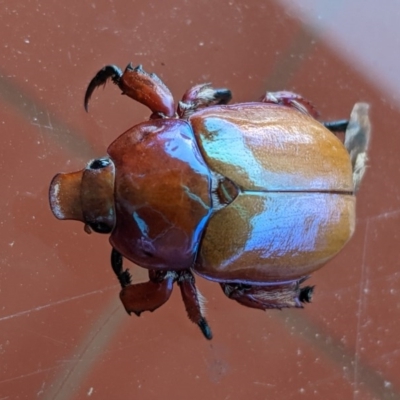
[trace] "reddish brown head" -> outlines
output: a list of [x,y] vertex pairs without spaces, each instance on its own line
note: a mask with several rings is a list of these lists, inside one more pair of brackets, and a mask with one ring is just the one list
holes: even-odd
[[114,196],[114,190],[115,168],[113,162],[108,158],[102,158],[90,161],[84,169],[77,172],[64,174],[57,174],[53,179],[50,186],[49,197],[50,205],[53,213],[58,219],[75,220],[82,221],[86,227],[92,229],[96,232],[101,233],[110,233],[114,227],[115,221]]

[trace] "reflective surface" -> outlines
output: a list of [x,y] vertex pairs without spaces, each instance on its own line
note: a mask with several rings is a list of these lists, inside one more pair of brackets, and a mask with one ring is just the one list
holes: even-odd
[[[225,399],[306,398],[317,399],[397,399],[400,394],[400,311],[399,208],[400,138],[398,134],[400,87],[399,5],[357,0],[347,1],[286,1],[234,1],[218,4],[206,1],[127,2],[118,0],[100,3],[65,2],[49,3],[35,1],[4,4],[0,25],[2,49],[0,86],[2,135],[1,160],[3,199],[1,216],[0,323],[0,399],[160,398]],[[178,100],[187,88],[199,82],[212,81],[216,86],[232,88],[235,101],[252,101],[268,90],[295,90],[317,105],[325,121],[345,117],[356,101],[370,102],[373,127],[370,166],[357,198],[357,219],[355,235],[342,253],[314,275],[309,284],[317,286],[313,302],[303,310],[270,311],[266,313],[245,308],[225,298],[219,287],[200,278],[196,281],[207,300],[208,320],[214,331],[214,341],[208,343],[187,320],[179,294],[176,290],[167,304],[153,314],[128,318],[118,298],[119,286],[109,265],[110,248],[106,236],[84,234],[81,222],[58,222],[49,209],[47,195],[49,182],[57,171],[77,171],[91,158],[104,156],[108,145],[123,131],[150,116],[147,109],[125,98],[111,85],[94,93],[88,116],[83,109],[83,96],[88,83],[101,66],[113,63],[124,67],[129,60],[159,74]],[[147,279],[146,272],[131,265],[131,271],[136,281]]]
[[186,121],[160,119],[141,124],[133,128],[112,143],[108,150],[116,168],[115,187],[116,224],[109,241],[122,255],[146,268],[177,270],[189,269],[193,264],[202,232],[211,212],[210,185],[210,171],[200,155],[192,130]]
[[194,114],[190,119],[204,157],[211,169],[229,178],[244,191],[320,191],[353,192],[352,170],[349,155],[341,142],[330,132],[311,117],[294,110],[275,105],[254,103],[213,107]]
[[320,193],[255,193],[243,192],[231,204],[211,217],[202,240],[195,270],[203,275],[219,281],[228,280],[252,282],[285,281],[306,276],[312,272],[339,252],[352,235],[354,230],[355,210],[355,196]]

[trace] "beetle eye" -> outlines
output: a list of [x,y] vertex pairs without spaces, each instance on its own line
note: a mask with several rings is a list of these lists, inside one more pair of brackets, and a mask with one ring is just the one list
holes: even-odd
[[111,232],[113,230],[107,224],[99,222],[94,222],[96,223],[88,223],[88,225],[94,232],[99,233],[106,234]]
[[92,161],[89,165],[89,168],[94,170],[103,168],[109,165],[110,164],[110,160],[107,158],[99,158],[101,159],[96,159]]

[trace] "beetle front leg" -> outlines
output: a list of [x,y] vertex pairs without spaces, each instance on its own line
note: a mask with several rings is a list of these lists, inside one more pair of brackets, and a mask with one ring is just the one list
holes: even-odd
[[119,85],[120,80],[122,75],[120,68],[114,65],[107,65],[100,70],[90,82],[85,93],[84,102],[84,108],[88,113],[88,104],[92,94],[96,88],[100,86],[104,86],[110,78],[114,84]]
[[123,270],[123,259],[120,253],[113,248],[111,258],[112,266],[122,287],[120,294],[120,298],[128,314],[135,313],[138,317],[144,311],[153,311],[163,305],[169,299],[173,289],[173,285],[177,278],[176,272],[149,270],[149,281],[135,284],[131,284],[131,276],[128,270]]
[[122,90],[122,94],[126,95],[148,107],[153,113],[151,118],[171,118],[175,116],[175,104],[171,92],[158,76],[152,73],[150,74],[144,71],[141,65],[134,67],[130,63],[123,73],[119,68],[113,65],[107,65],[100,70],[90,82],[86,91],[84,104],[87,111],[88,109],[88,103],[92,94],[97,87],[105,84],[110,78]]
[[182,297],[189,319],[193,322],[198,325],[203,334],[206,339],[211,340],[212,338],[212,333],[210,328],[206,320],[203,315],[203,309],[204,299],[198,290],[195,285],[195,279],[191,271],[187,270],[179,272],[178,282],[181,292]]
[[231,90],[224,88],[216,89],[209,83],[197,85],[186,91],[178,105],[178,116],[182,119],[187,119],[195,112],[200,109],[216,105],[227,104],[232,98]]

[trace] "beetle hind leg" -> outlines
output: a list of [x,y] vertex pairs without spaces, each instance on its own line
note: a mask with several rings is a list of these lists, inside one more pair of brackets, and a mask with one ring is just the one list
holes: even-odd
[[228,283],[221,283],[221,286],[224,292],[227,297],[235,300],[244,306],[263,310],[270,309],[279,309],[291,307],[303,308],[303,303],[307,303],[311,302],[314,289],[314,286],[308,286],[301,288],[300,285],[307,277],[295,281],[284,283],[279,283],[272,285],[252,285]]
[[193,322],[198,325],[203,334],[206,339],[211,340],[212,338],[212,333],[210,328],[204,316],[203,317],[204,309],[204,299],[198,290],[195,285],[195,279],[191,271],[186,270],[179,273],[178,284],[180,288],[182,297],[189,319]]
[[369,110],[369,105],[365,103],[356,103],[354,106],[350,116],[350,120],[345,133],[345,139],[344,144],[350,155],[353,171],[354,192],[358,190],[366,170],[368,158],[367,154],[368,150],[371,133],[371,126],[368,114]]
[[335,134],[344,133],[344,144],[350,156],[353,172],[353,176],[354,192],[357,192],[359,188],[367,167],[368,156],[367,156],[371,133],[371,126],[368,113],[369,113],[369,105],[366,103],[356,103],[353,108],[349,120],[342,120],[322,123],[325,127]]

